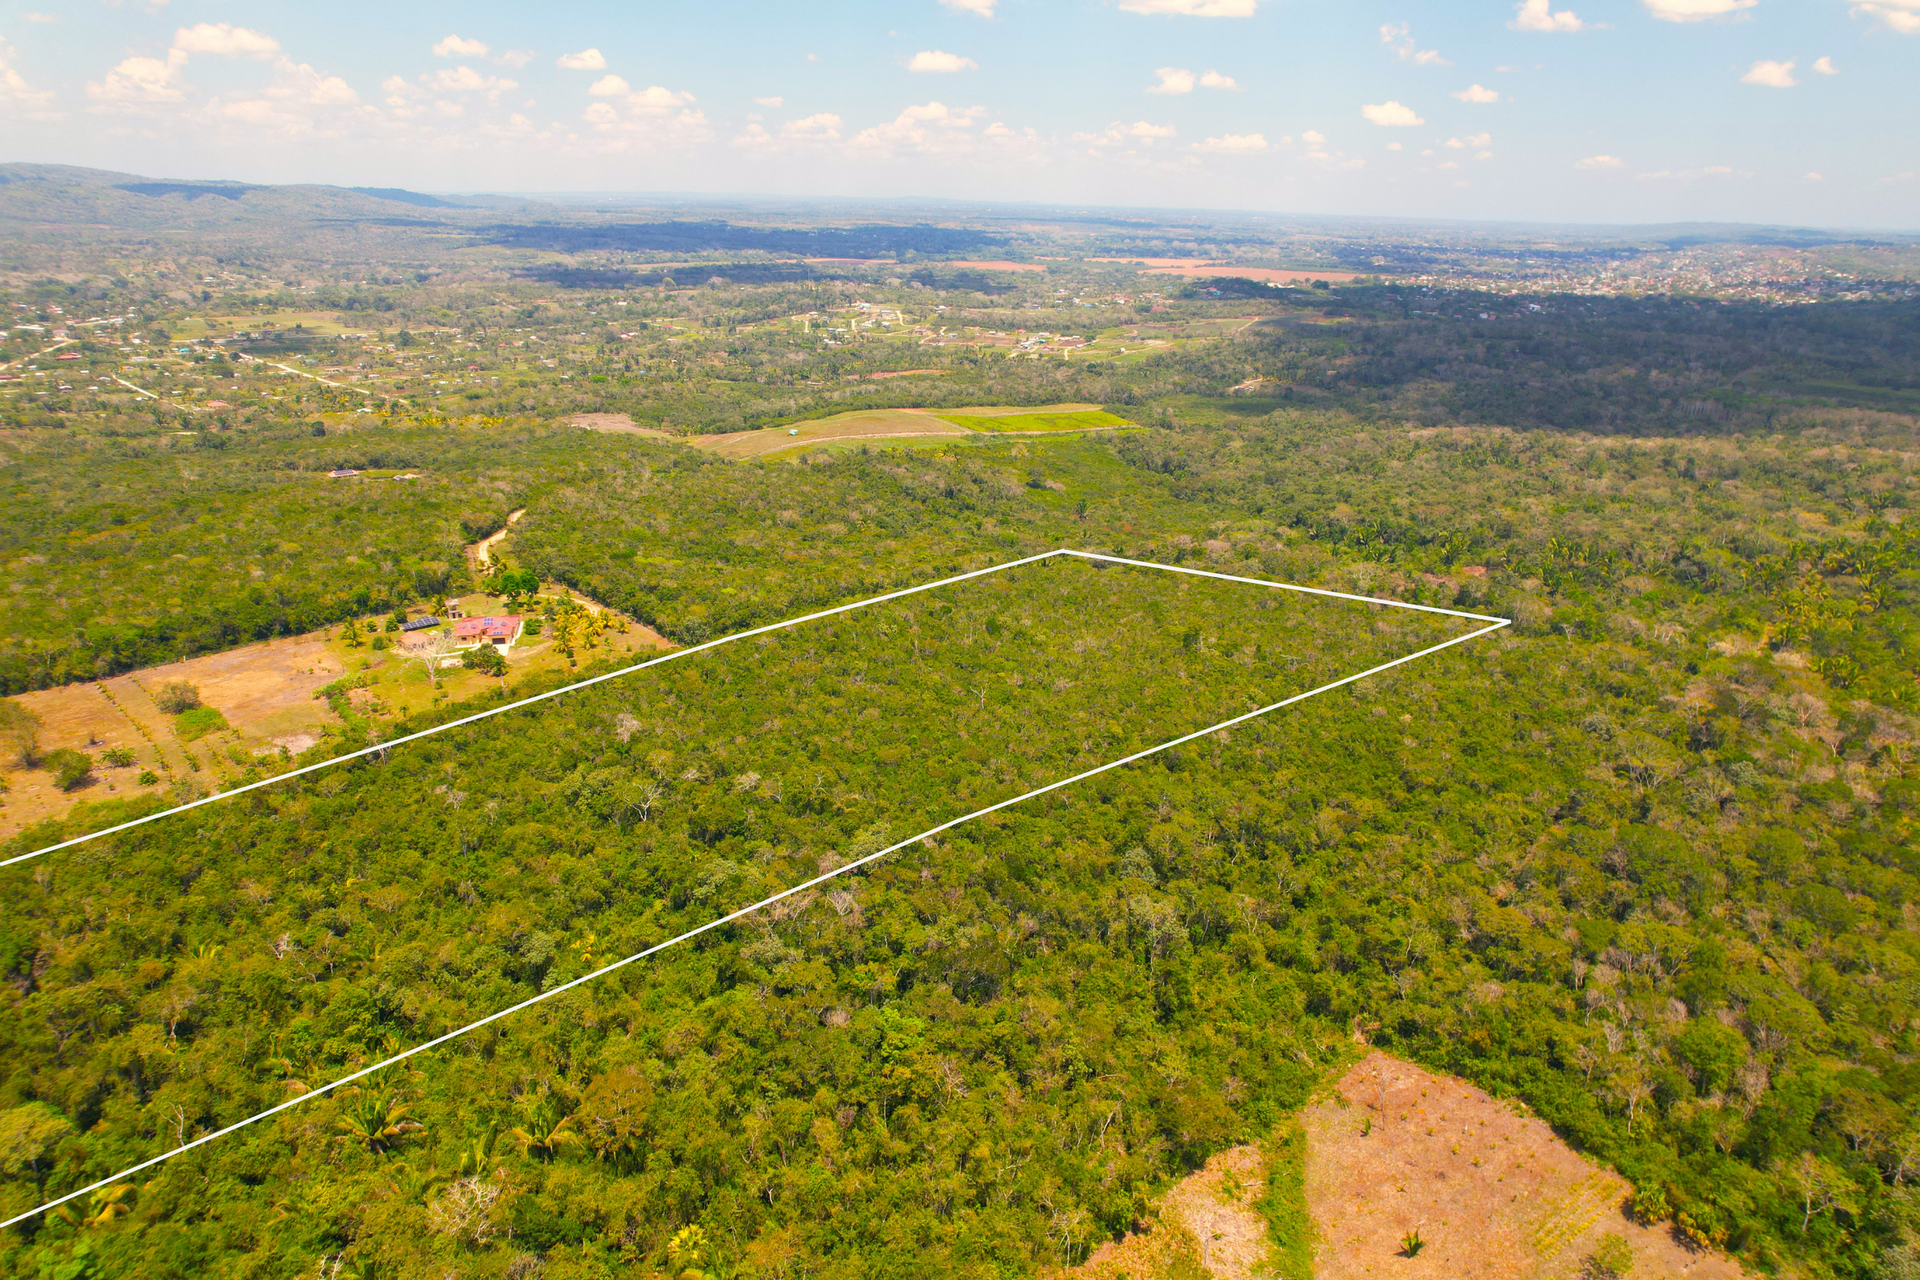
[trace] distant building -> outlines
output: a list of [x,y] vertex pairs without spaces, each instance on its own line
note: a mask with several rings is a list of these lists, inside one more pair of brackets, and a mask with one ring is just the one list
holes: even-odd
[[357,477],[360,473],[358,470],[349,468],[341,468],[327,472],[328,478],[350,478]]
[[475,647],[483,643],[490,643],[499,648],[508,648],[521,636],[522,618],[517,615],[491,615],[458,619],[454,625],[455,644],[459,647]]

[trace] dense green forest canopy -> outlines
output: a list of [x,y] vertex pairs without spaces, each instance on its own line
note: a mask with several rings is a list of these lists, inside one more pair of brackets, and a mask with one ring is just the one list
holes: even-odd
[[[996,279],[993,295],[939,263],[863,278],[640,289],[454,273],[442,258],[341,271],[315,284],[234,251],[178,298],[134,281],[32,286],[17,308],[126,308],[5,408],[1,534],[12,604],[0,675],[11,693],[362,617],[473,584],[462,547],[526,511],[498,550],[511,570],[577,588],[685,642],[1066,545],[1511,617],[1499,634],[945,834],[827,886],[3,1233],[0,1266],[23,1275],[593,1277],[691,1267],[728,1276],[1024,1274],[1077,1260],[1136,1221],[1155,1192],[1229,1142],[1264,1137],[1367,1041],[1521,1099],[1634,1182],[1636,1212],[1772,1272],[1907,1277],[1920,1263],[1912,1180],[1920,1147],[1920,907],[1914,377],[1920,306],[1889,293],[1813,306],[1369,285],[1289,290],[1226,280],[1181,287],[1090,264]],[[676,663],[0,872],[0,1203],[9,1216],[947,817],[1443,634],[1452,623],[1062,563]],[[854,443],[732,464],[688,439],[877,406],[1106,404],[1139,429],[1076,437]],[[940,331],[1141,334],[1123,354],[1043,359],[926,341]],[[343,724],[310,760],[475,708],[446,706],[408,726],[363,718],[342,698]],[[13,840],[14,853],[101,826],[154,801],[86,807]],[[662,435],[580,432],[566,415],[617,412]],[[24,360],[49,338],[17,327],[1,355]]]

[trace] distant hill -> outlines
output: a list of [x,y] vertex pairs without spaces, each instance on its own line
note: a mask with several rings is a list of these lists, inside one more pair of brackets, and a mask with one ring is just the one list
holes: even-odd
[[475,206],[398,188],[347,188],[316,184],[277,185],[215,180],[174,180],[70,166],[15,163],[0,165],[0,226],[32,226],[131,231],[240,229],[248,224],[289,224],[348,221],[435,225],[445,217],[468,212]]

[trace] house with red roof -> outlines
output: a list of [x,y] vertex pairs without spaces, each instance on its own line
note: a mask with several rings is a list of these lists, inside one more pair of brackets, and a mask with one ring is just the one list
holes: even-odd
[[453,627],[455,646],[461,648],[475,648],[484,643],[490,643],[499,648],[508,648],[521,637],[523,618],[518,615],[490,615],[461,618],[455,621]]

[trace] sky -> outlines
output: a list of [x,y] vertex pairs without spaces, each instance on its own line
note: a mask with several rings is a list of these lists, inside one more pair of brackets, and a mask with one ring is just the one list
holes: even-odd
[[401,187],[436,192],[604,192],[943,199],[1448,219],[1626,223],[1719,221],[1920,231],[1920,0],[948,0],[812,3],[747,0],[424,4],[225,2],[221,0],[0,0],[0,159],[81,165],[158,177]]

